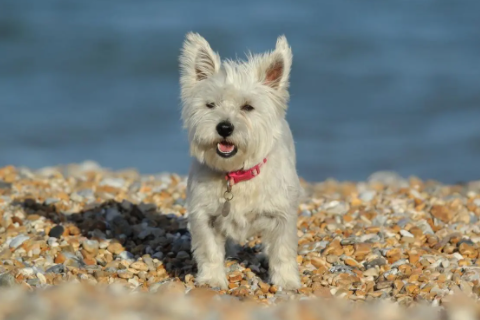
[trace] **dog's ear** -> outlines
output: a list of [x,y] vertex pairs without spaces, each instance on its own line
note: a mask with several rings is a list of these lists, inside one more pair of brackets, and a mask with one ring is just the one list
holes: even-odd
[[290,46],[289,46],[285,36],[280,36],[277,40],[276,47],[274,51],[264,57],[264,61],[261,65],[261,79],[265,85],[278,90],[284,90],[288,89],[289,83],[289,78],[292,61],[292,52]]
[[209,77],[216,73],[220,67],[220,57],[211,48],[207,41],[197,33],[188,33],[185,40],[180,58],[181,80],[182,87],[189,88],[196,84],[196,83]]

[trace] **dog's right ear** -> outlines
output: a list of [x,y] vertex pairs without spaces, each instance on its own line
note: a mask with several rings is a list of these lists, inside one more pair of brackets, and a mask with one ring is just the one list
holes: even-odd
[[187,90],[191,88],[199,81],[201,81],[213,75],[219,70],[221,62],[218,54],[213,51],[207,41],[197,33],[188,33],[185,40],[180,58],[181,80],[182,89],[186,89]]

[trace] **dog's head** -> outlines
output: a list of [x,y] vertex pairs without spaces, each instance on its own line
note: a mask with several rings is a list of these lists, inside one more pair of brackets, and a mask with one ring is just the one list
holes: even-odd
[[198,34],[189,33],[186,38],[180,59],[181,77],[182,117],[189,134],[190,152],[201,162],[219,171],[232,171],[254,166],[269,154],[277,140],[281,139],[283,121],[289,97],[288,91],[292,54],[285,36],[278,37],[275,50],[261,55],[248,55],[246,61],[221,61],[219,55],[213,51],[207,41]]

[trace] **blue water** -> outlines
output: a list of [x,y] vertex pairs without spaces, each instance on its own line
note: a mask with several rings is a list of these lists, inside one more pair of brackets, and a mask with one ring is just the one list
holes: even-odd
[[224,58],[242,57],[248,49],[257,52],[273,49],[277,35],[285,33],[294,51],[289,119],[297,144],[299,173],[310,181],[329,178],[359,180],[378,170],[395,170],[402,174],[453,182],[480,179],[480,0],[358,1],[213,1],[1,0],[0,5],[0,166],[9,164],[40,167],[92,159],[109,168],[134,167],[145,173],[164,171],[187,172],[189,164],[186,136],[179,119],[178,55],[185,33],[192,30],[201,33]]

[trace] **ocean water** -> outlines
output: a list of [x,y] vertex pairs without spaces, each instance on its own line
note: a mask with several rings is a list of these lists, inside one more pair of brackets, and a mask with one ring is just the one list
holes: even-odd
[[448,182],[480,179],[480,0],[364,1],[211,1],[3,0],[0,4],[0,166],[11,164],[36,168],[91,159],[113,169],[134,167],[145,173],[171,171],[186,174],[189,166],[187,139],[180,122],[178,71],[178,53],[187,31],[200,32],[224,58],[244,57],[246,50],[258,52],[273,49],[277,35],[285,33],[293,49],[294,60],[291,78],[291,102],[287,116],[296,140],[299,174],[307,180],[316,181],[331,177],[342,180],[360,180],[377,170],[394,170],[405,176],[411,175]]

